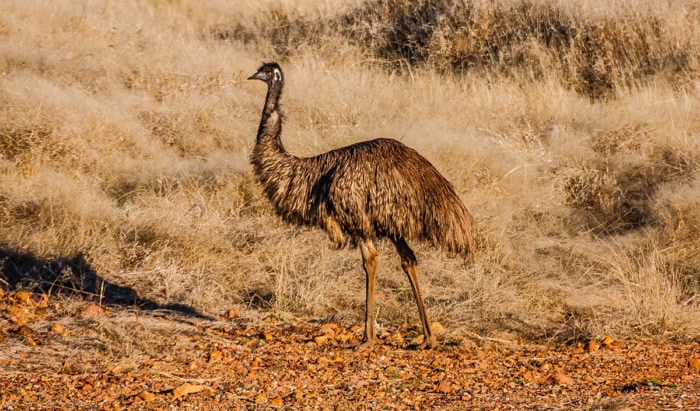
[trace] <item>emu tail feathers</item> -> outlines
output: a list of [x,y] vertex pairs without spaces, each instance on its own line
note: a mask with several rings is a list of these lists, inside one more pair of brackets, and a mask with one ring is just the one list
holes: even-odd
[[434,219],[439,219],[439,221],[435,221],[436,230],[429,230],[428,235],[432,244],[449,252],[465,256],[468,260],[473,262],[476,254],[476,221],[457,197],[449,208],[440,207],[439,214],[435,212],[432,214]]

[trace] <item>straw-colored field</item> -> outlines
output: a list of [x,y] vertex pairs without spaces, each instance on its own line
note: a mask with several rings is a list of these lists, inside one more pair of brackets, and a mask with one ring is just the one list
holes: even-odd
[[[648,0],[566,2],[554,0],[500,2],[423,0],[230,2],[224,1],[15,1],[0,5],[0,286],[7,291],[22,288],[57,293],[74,291],[93,294],[101,303],[169,307],[216,317],[233,307],[252,317],[265,312],[344,323],[361,322],[364,306],[364,277],[357,249],[334,250],[321,230],[286,225],[275,215],[254,179],[249,161],[265,93],[264,84],[244,81],[265,60],[278,60],[286,73],[284,142],[289,151],[302,157],[379,136],[401,140],[427,157],[451,182],[478,222],[480,254],[472,267],[427,245],[415,244],[430,319],[444,324],[443,342],[475,337],[562,342],[604,337],[697,341],[700,331],[700,3]],[[386,328],[418,323],[414,300],[391,243],[381,243],[377,323]]]

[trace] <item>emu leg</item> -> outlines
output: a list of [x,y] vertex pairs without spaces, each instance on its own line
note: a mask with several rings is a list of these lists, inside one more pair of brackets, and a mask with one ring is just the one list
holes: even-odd
[[432,332],[423,301],[418,280],[417,263],[416,257],[411,249],[403,238],[393,239],[393,240],[401,259],[401,264],[403,269],[408,276],[417,305],[423,329],[423,333],[424,337],[423,342],[415,347],[416,349],[433,348],[437,345],[435,336]]
[[375,323],[374,319],[375,311],[375,303],[374,299],[376,278],[376,272],[378,265],[378,253],[371,240],[361,240],[359,244],[363,260],[363,267],[366,274],[366,295],[365,328],[365,334],[362,343],[357,347],[372,346],[375,340]]

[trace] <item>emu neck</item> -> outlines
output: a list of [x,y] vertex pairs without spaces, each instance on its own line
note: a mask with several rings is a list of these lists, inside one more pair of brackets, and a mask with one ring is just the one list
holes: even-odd
[[279,100],[281,96],[283,86],[283,82],[274,82],[268,88],[265,104],[263,108],[262,116],[258,131],[256,145],[262,144],[281,152],[285,152],[281,142],[281,116],[279,110]]
[[282,82],[275,82],[269,86],[255,145],[250,159],[256,174],[269,196],[278,189],[277,185],[284,184],[285,176],[291,169],[289,165],[293,158],[285,150],[281,141],[282,121],[282,116],[279,110],[279,101],[283,86]]

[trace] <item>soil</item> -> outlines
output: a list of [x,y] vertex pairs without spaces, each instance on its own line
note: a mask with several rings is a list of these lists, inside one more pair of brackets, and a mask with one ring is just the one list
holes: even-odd
[[165,310],[142,310],[132,307],[106,307],[85,300],[53,299],[32,292],[4,293],[0,289],[0,410],[59,410],[284,409],[356,410],[361,409],[553,409],[616,410],[639,409],[700,409],[700,343],[691,342],[616,341],[611,338],[564,345],[552,345],[479,338],[442,342],[436,350],[411,351],[410,344],[420,340],[418,328],[406,325],[381,331],[378,343],[371,349],[352,350],[345,346],[357,343],[363,332],[362,325],[333,324],[269,315],[258,318],[244,317],[233,309],[216,319]]

